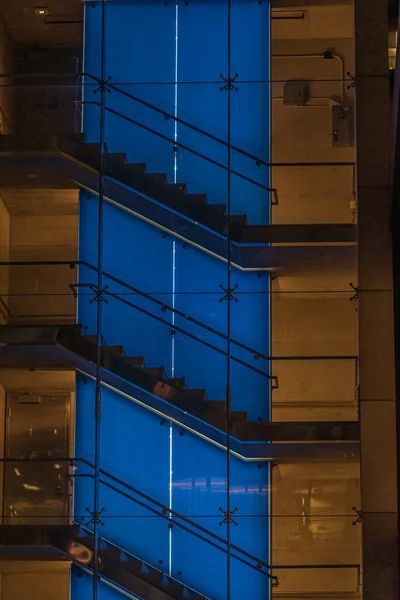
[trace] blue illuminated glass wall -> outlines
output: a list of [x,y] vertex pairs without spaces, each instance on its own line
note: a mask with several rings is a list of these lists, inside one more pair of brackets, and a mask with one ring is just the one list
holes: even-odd
[[[149,173],[165,174],[169,183],[186,183],[189,194],[207,194],[207,201],[234,215],[247,215],[248,224],[267,224],[270,216],[269,167],[255,164],[254,156],[267,163],[270,159],[269,2],[246,0],[195,0],[171,2],[125,0],[85,3],[84,128],[87,142],[100,145],[103,154],[126,153],[128,163],[145,164]],[[267,271],[244,271],[231,264],[229,250],[225,261],[170,230],[166,231],[121,206],[111,191],[110,180],[101,172],[101,197],[83,189],[80,193],[79,232],[80,260],[88,264],[79,269],[78,319],[85,334],[98,336],[103,345],[122,346],[127,356],[143,357],[148,367],[164,367],[166,378],[184,378],[187,389],[204,390],[208,401],[220,401],[255,423],[270,420],[270,396],[269,365],[256,360],[243,345],[268,356],[270,347],[269,275]],[[146,403],[101,385],[101,418],[95,423],[96,381],[81,373],[77,376],[76,454],[129,486],[136,501],[122,493],[123,486],[108,487],[106,474],[97,492],[98,507],[104,508],[98,534],[122,549],[214,600],[264,599],[270,596],[270,579],[237,556],[231,545],[268,564],[269,560],[269,463],[249,461],[229,452],[230,438],[218,446],[195,430],[188,430],[150,410]],[[75,515],[85,524],[84,514],[95,493],[91,477],[81,477],[75,482]],[[73,572],[72,599],[87,598],[88,576]],[[87,290],[99,282],[95,267],[100,266],[106,302],[96,303]],[[180,517],[167,518],[152,510],[157,503],[175,511]],[[96,90],[103,75],[108,83],[106,91]],[[117,593],[101,587],[101,598]],[[227,250],[235,245],[226,237]],[[226,519],[228,507],[234,514]],[[191,522],[182,528],[183,518]]]

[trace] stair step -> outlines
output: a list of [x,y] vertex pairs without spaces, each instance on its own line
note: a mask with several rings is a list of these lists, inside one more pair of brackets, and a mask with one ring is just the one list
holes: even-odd
[[206,400],[206,390],[204,389],[189,389],[188,388],[187,393],[190,393],[191,395],[199,398],[199,400]]
[[247,215],[243,214],[236,215],[231,215],[229,220],[230,222],[230,234],[232,239],[237,240],[240,238],[241,233],[242,229],[246,226],[247,222]]
[[146,573],[144,572],[140,573],[140,577],[144,579],[153,585],[159,588],[162,584],[163,577],[163,573],[162,573],[158,571],[151,571]]
[[114,346],[101,346],[101,350],[105,351],[110,354],[119,358],[123,357],[124,355],[124,349],[122,345],[118,345]]
[[163,366],[159,367],[148,367],[144,368],[144,371],[150,375],[154,377],[159,379],[163,378],[165,369],[164,368]]
[[146,173],[147,169],[146,164],[144,163],[126,163],[125,166],[125,170],[127,174],[131,173],[137,175],[142,175]]
[[221,214],[225,214],[226,212],[226,204],[210,204],[209,206],[215,211]]
[[161,586],[163,591],[165,591],[168,595],[177,599],[178,600],[182,599],[187,597],[188,596],[184,596],[185,587],[181,584],[177,583],[171,583],[169,584],[164,584]]
[[[84,339],[90,343],[94,345],[97,345],[98,340],[98,336],[96,335],[84,335],[83,338]],[[105,341],[103,337],[104,336],[100,336],[102,346],[103,345],[105,345]]]
[[147,178],[151,181],[160,184],[165,184],[167,181],[167,175],[164,173],[149,173],[151,174],[147,174]]
[[95,154],[95,153],[100,154],[101,152],[101,144],[99,143],[87,143],[84,145],[84,149],[89,152]]
[[126,153],[111,153],[105,155],[107,160],[110,160],[111,162],[118,163],[126,164],[127,157]]
[[187,200],[192,203],[197,203],[206,206],[207,204],[207,195],[205,194],[187,194]]
[[172,387],[176,389],[185,389],[185,378],[181,377],[183,378],[170,378],[164,379],[164,382]]
[[225,413],[226,403],[225,401],[221,401],[209,400],[208,402],[214,409],[219,411],[220,412]]
[[235,215],[231,215],[230,218],[230,222],[232,226],[239,227],[244,227],[247,223],[247,215],[245,214],[239,214]]
[[134,574],[141,575],[142,571],[142,561],[138,560],[131,560],[129,561],[121,561],[121,566],[126,570]]
[[248,416],[246,411],[231,411],[231,419],[238,422],[247,422]]
[[187,195],[187,188],[186,184],[178,183],[174,183],[176,184],[167,184],[166,187],[169,190],[182,195]]
[[125,362],[126,362],[135,367],[139,368],[143,368],[145,363],[144,362],[144,357],[140,356],[132,356],[134,357],[125,356],[124,358]]

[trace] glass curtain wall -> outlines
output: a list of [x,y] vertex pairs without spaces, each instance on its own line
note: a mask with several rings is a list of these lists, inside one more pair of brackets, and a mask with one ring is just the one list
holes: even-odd
[[[358,422],[357,279],[356,233],[357,213],[354,148],[353,7],[347,2],[287,8],[288,3],[248,0],[93,0],[83,5],[82,52],[53,50],[43,57],[38,48],[11,58],[2,78],[2,153],[39,153],[23,177],[10,167],[1,191],[3,218],[0,309],[3,324],[77,325],[68,341],[79,358],[73,363],[74,393],[68,453],[58,457],[63,479],[58,491],[69,498],[63,517],[37,511],[37,497],[19,500],[25,521],[4,492],[4,514],[9,523],[74,523],[83,547],[72,546],[71,599],[150,598],[148,585],[173,597],[263,600],[274,597],[352,597],[361,594],[358,452],[341,452],[341,435],[332,453],[308,435],[312,422]],[[275,438],[269,423],[306,424],[298,439]],[[21,468],[11,461],[6,467],[14,477]],[[54,485],[46,474],[45,490]]]

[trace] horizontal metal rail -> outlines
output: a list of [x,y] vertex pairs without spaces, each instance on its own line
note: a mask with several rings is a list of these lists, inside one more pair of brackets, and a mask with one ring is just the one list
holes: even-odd
[[[132,118],[111,108],[106,106],[105,109],[108,113],[113,114],[118,117],[137,126],[142,129],[172,144],[174,148],[178,149],[181,148],[218,167],[228,172],[228,166],[221,163],[195,150],[189,146],[180,142],[178,142],[172,138],[147,126]],[[274,204],[278,204],[278,197],[276,188],[271,188],[262,184],[251,178],[235,170],[231,169],[231,173],[236,176],[266,191],[274,193]],[[85,105],[88,104],[98,106],[100,107],[100,103],[91,101],[79,101],[79,104]]]
[[[140,104],[160,114],[167,120],[171,120],[184,126],[228,148],[229,146],[228,142],[187,121],[168,112],[160,108],[155,105],[121,89],[117,85],[111,84],[108,80],[107,87],[131,99],[135,102]],[[230,145],[230,149],[250,159],[255,162],[257,166],[293,166],[292,163],[273,163],[265,160],[234,145]],[[327,163],[300,163],[295,166],[354,166],[356,161],[348,161],[339,163],[335,162]],[[102,83],[99,78],[89,73],[83,72],[79,77],[87,77],[92,79],[98,84]]]
[[[177,331],[224,356],[228,356],[227,352],[221,349],[180,327],[175,324],[174,325],[158,316],[143,308],[138,306],[132,302],[127,300],[121,296],[113,293],[108,290],[104,290],[104,296],[109,296],[133,308],[139,312],[148,316],[169,327],[173,332]],[[278,388],[278,378],[263,371],[236,357],[231,354],[230,358],[234,361],[248,368],[273,382],[272,386],[273,390]],[[88,288],[94,292],[95,290],[95,285],[88,283],[79,283],[77,284],[70,284],[70,288],[73,294],[77,297],[79,288]]]
[[[187,525],[199,531],[203,534],[208,536],[212,541],[208,540],[201,535],[190,529],[178,521],[172,520],[172,523],[198,538],[208,543],[226,553],[231,550],[243,556],[245,558],[234,557],[253,569],[273,580],[277,581],[278,577],[272,575],[268,572],[261,570],[264,569],[272,570],[272,566],[237,546],[233,544],[228,545],[230,549],[218,546],[219,543],[227,547],[227,540],[217,535],[186,517],[168,507],[122,480],[100,468],[100,474],[135,494],[147,502],[161,510],[159,511],[147,505],[129,494],[117,488],[104,480],[100,480],[100,482],[130,500],[163,518],[170,522],[172,517],[178,519]],[[15,463],[68,463],[71,467],[79,463],[83,464],[93,470],[94,466],[91,462],[81,457],[75,458],[44,457],[31,459],[23,458],[0,458],[0,464]],[[69,475],[74,478],[87,477],[94,478],[94,473],[74,473]],[[247,562],[250,559],[254,564]]]

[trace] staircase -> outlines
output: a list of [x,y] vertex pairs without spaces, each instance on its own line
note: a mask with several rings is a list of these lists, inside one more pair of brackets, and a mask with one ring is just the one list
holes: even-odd
[[[124,152],[103,155],[103,171],[107,178],[107,197],[111,197],[115,203],[170,233],[224,260],[227,256],[227,233],[232,241],[231,256],[232,266],[242,269],[279,269],[295,264],[318,260],[322,257],[340,261],[352,260],[355,256],[356,226],[351,224],[305,225],[248,225],[246,214],[226,215],[226,204],[208,204],[206,194],[189,194],[186,183],[175,184],[168,182],[165,173],[148,173],[145,163],[129,163]],[[84,134],[73,138],[59,137],[2,135],[0,139],[0,177],[3,187],[32,187],[32,180],[24,179],[31,174],[35,174],[34,185],[38,187],[80,187],[96,194],[99,190],[99,171],[102,161],[99,144],[86,143]],[[270,190],[277,203],[277,190]],[[271,248],[272,243],[285,245]]]
[[[86,335],[82,326],[8,326],[0,327],[0,367],[75,369],[89,379],[98,375],[96,364],[100,353],[100,380],[103,386],[113,390],[157,417],[159,426],[169,423],[181,428],[181,436],[187,431],[196,438],[196,451],[201,455],[205,443],[219,452],[228,448],[243,468],[253,468],[256,461],[264,486],[269,480],[269,463],[276,460],[292,462],[321,457],[326,461],[351,456],[358,459],[359,424],[354,422],[279,423],[250,420],[245,410],[233,410],[226,414],[226,399],[208,397],[206,386],[193,389],[187,386],[185,377],[167,378],[164,365],[147,363],[146,356],[129,355],[122,345],[111,345],[95,335]],[[64,182],[97,193],[99,184],[99,171],[102,167],[107,178],[107,194],[115,203],[157,226],[219,258],[226,258],[228,235],[232,245],[233,265],[245,269],[267,269],[294,259],[303,260],[311,251],[304,248],[269,248],[271,243],[353,242],[355,228],[350,225],[281,227],[248,225],[246,214],[227,215],[226,204],[209,204],[206,194],[189,194],[186,184],[171,184],[164,173],[149,173],[145,164],[131,164],[124,153],[101,155],[100,145],[86,143],[84,137],[29,140],[32,150],[23,138],[0,136],[0,153],[3,159],[0,173],[6,185],[21,179],[21,169],[38,175],[38,185]],[[148,600],[209,600],[206,596],[186,585],[190,577],[184,574],[181,583],[166,573],[166,566],[157,570],[155,562],[146,561],[103,538],[99,539],[99,550],[95,551],[95,536],[81,522],[70,526],[42,528],[16,526],[0,529],[0,547],[50,545],[77,565],[91,571],[99,569],[101,581],[117,587],[123,593]],[[258,577],[272,579],[269,566],[236,546],[235,552],[242,556],[241,562],[252,569],[254,589],[266,591],[270,583],[259,585]],[[157,508],[171,528],[176,525],[169,507]],[[266,386],[279,384],[273,375],[264,372]],[[218,538],[218,549],[226,554],[226,540]],[[254,543],[245,524],[246,543]],[[120,488],[126,486],[121,480],[115,491],[125,497]],[[215,541],[217,535],[202,528]],[[197,561],[193,551],[190,561]],[[195,525],[190,523],[189,534]],[[277,201],[276,190],[271,191]]]

